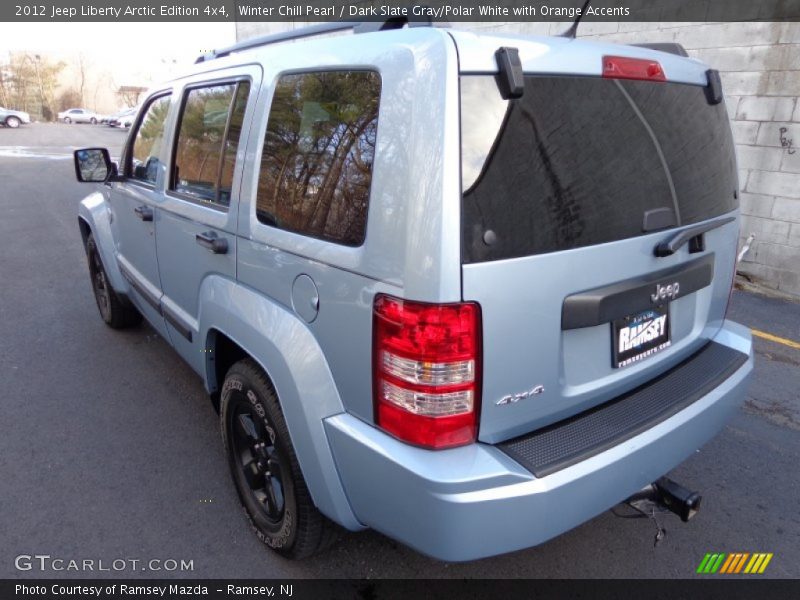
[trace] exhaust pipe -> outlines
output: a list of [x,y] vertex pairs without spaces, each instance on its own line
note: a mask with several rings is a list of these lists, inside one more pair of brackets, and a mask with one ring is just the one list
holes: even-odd
[[635,507],[634,503],[643,500],[648,500],[671,511],[680,517],[683,522],[687,522],[697,514],[700,508],[702,498],[699,493],[687,489],[667,477],[661,477],[655,482],[647,486],[629,498],[626,503]]

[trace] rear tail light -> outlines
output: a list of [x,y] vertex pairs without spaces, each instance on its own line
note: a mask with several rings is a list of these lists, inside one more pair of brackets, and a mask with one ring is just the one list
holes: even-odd
[[659,81],[667,81],[661,65],[657,61],[615,56],[603,56],[603,72],[602,76],[605,78]]
[[373,369],[375,418],[378,426],[401,440],[424,447],[439,449],[472,443],[476,439],[480,398],[480,339],[481,323],[479,306],[475,303],[435,304],[413,302],[379,294],[375,299],[373,317],[374,334],[373,351]]

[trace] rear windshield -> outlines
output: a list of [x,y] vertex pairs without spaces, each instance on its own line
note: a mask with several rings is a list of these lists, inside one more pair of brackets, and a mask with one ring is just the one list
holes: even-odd
[[645,212],[658,211],[660,227],[692,224],[730,211],[737,207],[737,177],[732,137],[724,103],[709,105],[702,86],[582,77],[553,77],[525,76],[525,92],[519,100],[503,100],[492,75],[468,75],[461,78],[462,170],[463,208],[462,253],[465,264],[559,251],[619,240],[649,233],[645,228]]

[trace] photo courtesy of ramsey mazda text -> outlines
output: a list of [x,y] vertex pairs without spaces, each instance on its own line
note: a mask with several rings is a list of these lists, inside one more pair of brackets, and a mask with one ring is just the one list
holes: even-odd
[[[305,558],[329,546],[341,531],[371,528],[438,560],[467,561],[542,544],[633,496],[668,508],[688,521],[700,508],[700,495],[664,476],[717,434],[743,401],[754,362],[750,330],[726,318],[735,269],[739,228],[739,195],[733,139],[718,72],[673,44],[629,46],[572,39],[476,33],[391,20],[385,23],[329,23],[253,39],[202,56],[188,72],[144,95],[118,163],[104,147],[75,150],[76,178],[97,186],[80,204],[77,220],[100,317],[113,329],[134,326],[144,318],[200,376],[219,410],[221,433],[233,482],[258,538],[285,557]],[[320,36],[347,28],[352,35]]]

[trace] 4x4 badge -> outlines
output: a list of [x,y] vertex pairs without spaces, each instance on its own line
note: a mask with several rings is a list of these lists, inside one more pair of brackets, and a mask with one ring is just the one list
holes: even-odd
[[511,395],[506,395],[495,403],[499,406],[516,403],[529,397],[543,393],[545,389],[543,385],[538,385],[528,391]]

